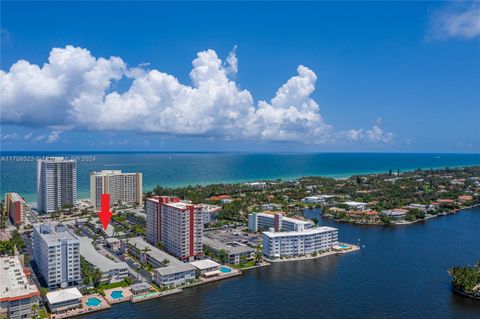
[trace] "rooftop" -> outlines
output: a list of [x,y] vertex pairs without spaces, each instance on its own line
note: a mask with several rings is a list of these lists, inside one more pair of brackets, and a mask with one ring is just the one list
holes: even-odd
[[18,257],[19,256],[11,256],[9,257],[0,257],[0,301],[16,300],[39,295],[39,291],[36,285],[31,283],[30,282]]
[[190,262],[191,265],[200,270],[204,270],[220,266],[220,264],[216,262],[209,259],[202,259],[204,260],[193,261],[195,262]]
[[163,276],[165,276],[188,271],[195,270],[195,268],[192,264],[184,263],[180,262],[180,264],[172,265],[172,266],[156,268],[154,271],[158,273]]
[[179,265],[184,264],[184,263],[174,257],[152,245],[145,241],[143,238],[139,237],[134,237],[136,238],[132,238],[128,239],[128,243],[133,246],[140,250],[142,250],[146,247],[147,247],[151,250],[147,253],[152,258],[160,262],[165,259],[169,259],[169,265]]
[[100,269],[101,272],[107,272],[111,270],[120,269],[127,269],[128,267],[125,262],[116,262],[104,256],[97,251],[93,245],[90,239],[86,237],[79,237],[80,243],[80,254],[84,257],[87,262]]
[[237,244],[235,245],[229,245],[229,243],[220,241],[221,240],[213,239],[205,236],[204,235],[203,240],[204,245],[208,246],[216,250],[220,250],[222,249],[226,251],[227,253],[232,254],[244,253],[245,252],[253,251],[254,249],[248,246],[234,242]]
[[305,224],[303,225],[313,224],[313,222],[308,220],[303,220],[296,218],[292,218],[283,216],[282,212],[281,212],[276,211],[272,212],[254,213],[257,214],[257,215],[270,218],[274,218],[274,215],[278,213],[282,215],[282,222],[291,222],[297,224]]
[[46,242],[53,243],[62,241],[67,240],[78,240],[78,238],[63,224],[51,222],[49,223],[37,224],[33,225],[34,229],[43,237]]
[[103,176],[120,175],[133,175],[138,174],[134,172],[132,173],[126,172],[124,173],[123,174],[121,170],[102,170],[100,171],[95,171],[91,172],[91,175]]
[[25,202],[21,196],[17,193],[7,193],[6,195],[8,194],[14,202],[15,201],[19,201],[23,203]]
[[46,296],[47,299],[49,304],[54,304],[58,303],[72,300],[79,299],[83,296],[82,295],[78,289],[74,287],[75,288],[71,288],[60,290],[55,291],[47,293]]

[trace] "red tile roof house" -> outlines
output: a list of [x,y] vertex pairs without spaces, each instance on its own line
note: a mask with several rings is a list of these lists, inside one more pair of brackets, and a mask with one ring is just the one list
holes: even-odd
[[467,195],[460,195],[462,196],[458,196],[458,199],[463,202],[467,201],[471,201],[473,198],[473,196]]

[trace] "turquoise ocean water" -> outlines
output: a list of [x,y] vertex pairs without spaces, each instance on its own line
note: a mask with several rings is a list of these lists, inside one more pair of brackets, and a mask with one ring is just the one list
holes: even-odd
[[[390,169],[403,171],[407,170],[480,165],[480,154],[437,154],[379,153],[316,153],[312,154],[298,153],[255,154],[237,153],[133,153],[117,152],[113,153],[25,152],[1,152],[2,159],[0,169],[0,194],[7,192],[17,192],[29,202],[35,201],[36,159],[45,156],[60,156],[75,157],[78,161],[77,176],[78,198],[87,198],[89,194],[89,172],[95,170],[116,169],[128,172],[138,171],[143,173],[144,190],[151,190],[155,185],[170,186],[181,186],[191,184],[204,184],[226,182],[239,182],[269,179],[290,179],[309,175],[339,177],[345,177],[357,174],[386,172]],[[11,158],[19,155],[21,158]]]

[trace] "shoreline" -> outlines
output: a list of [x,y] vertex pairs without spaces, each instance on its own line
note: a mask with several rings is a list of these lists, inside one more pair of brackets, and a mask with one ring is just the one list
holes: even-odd
[[454,215],[465,210],[468,210],[473,208],[480,207],[480,203],[457,209],[455,209],[447,213],[440,213],[436,215],[431,215],[420,220],[411,221],[407,222],[399,223],[392,223],[388,224],[382,223],[372,223],[354,222],[338,220],[336,220],[326,215],[321,214],[323,218],[340,223],[357,225],[372,226],[406,226],[415,224],[428,221],[428,220],[450,215]]
[[[337,180],[347,179],[353,176],[376,175],[380,175],[387,172],[384,170],[380,170],[376,171],[368,171],[351,173],[331,174],[315,174],[271,177],[264,179],[243,179],[228,181],[210,181],[202,183],[183,183],[172,185],[163,185],[163,187],[175,189],[184,187],[200,185],[201,186],[205,186],[219,184],[238,184],[256,182],[275,182],[278,178],[282,181],[297,180],[310,177],[331,178]],[[418,167],[414,169],[400,169],[401,173],[411,173],[418,169],[425,170],[456,169],[480,166],[480,162],[476,164],[445,166],[446,165],[426,167]],[[151,192],[157,186],[162,186],[160,183],[155,185],[148,185],[143,188],[143,193]],[[33,193],[27,195],[23,194],[19,194],[24,198],[30,197],[35,198],[37,194]],[[86,196],[90,192],[87,190],[79,191],[77,184],[77,194],[82,193]],[[27,204],[32,206],[35,202],[26,200]],[[90,199],[88,198],[78,198],[77,201]]]
[[455,286],[452,285],[452,290],[454,293],[459,295],[463,297],[469,298],[475,300],[480,301],[480,295],[477,295],[477,296],[463,290],[455,287]]
[[346,243],[341,243],[350,246],[350,249],[346,250],[342,250],[336,251],[337,250],[330,251],[320,254],[316,256],[305,256],[288,258],[280,259],[269,259],[264,257],[265,260],[270,263],[280,263],[287,262],[300,261],[304,261],[313,260],[329,256],[333,256],[333,255],[337,256],[346,254],[360,250],[360,247],[357,245]]

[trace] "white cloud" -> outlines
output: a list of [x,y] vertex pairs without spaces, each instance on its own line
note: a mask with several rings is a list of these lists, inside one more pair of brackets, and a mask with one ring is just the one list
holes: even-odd
[[[332,126],[326,124],[319,111],[319,106],[312,98],[317,77],[313,71],[301,64],[297,69],[297,74],[280,87],[270,101],[255,102],[250,92],[240,88],[229,76],[238,73],[238,62],[235,46],[224,63],[213,50],[200,51],[193,61],[190,75],[191,85],[182,84],[173,76],[155,69],[149,70],[146,63],[130,69],[120,57],[96,58],[87,49],[70,46],[52,49],[47,63],[41,66],[21,60],[11,66],[8,72],[0,71],[2,103],[1,114],[2,123],[50,128],[51,134],[28,138],[36,141],[45,140],[48,144],[57,141],[64,130],[83,129],[105,131],[132,131],[142,133],[159,133],[176,135],[203,136],[211,138],[293,141],[316,143],[333,142],[338,139],[357,140],[385,143],[393,140],[393,134],[383,132],[377,124],[370,130],[361,129],[335,133]],[[112,83],[124,77],[130,78],[133,84],[123,92],[112,90]]]
[[456,2],[445,7],[433,13],[431,17],[429,33],[426,35],[430,38],[438,39],[457,38],[461,38],[468,39],[480,36],[480,5],[476,2],[470,3]]
[[24,140],[28,140],[27,141],[31,139],[33,136],[34,135],[33,132],[30,132],[24,135]]
[[6,134],[1,134],[0,136],[0,140],[3,141],[7,142],[8,141],[12,141],[18,139],[18,134],[16,133],[8,133]]
[[232,74],[236,74],[238,71],[238,59],[236,55],[237,47],[237,45],[235,45],[230,53],[226,59],[225,64],[227,71]]
[[59,140],[61,131],[58,131],[54,130],[48,135],[46,143],[53,143],[58,141]]

